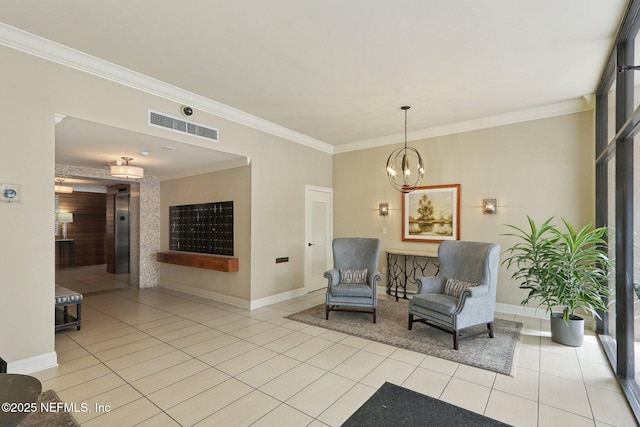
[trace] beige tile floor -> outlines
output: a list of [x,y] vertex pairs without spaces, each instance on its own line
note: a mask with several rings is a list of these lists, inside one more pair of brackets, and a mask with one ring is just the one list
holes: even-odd
[[56,284],[60,285],[84,294],[89,294],[117,288],[129,288],[129,274],[110,274],[106,272],[106,265],[97,265],[83,266],[72,268],[60,269],[56,269],[55,274]]
[[[340,426],[385,380],[516,426],[636,426],[635,421],[595,336],[590,333],[581,348],[564,347],[550,341],[547,321],[528,318],[514,318],[525,325],[515,376],[507,376],[287,320],[282,317],[322,302],[325,296],[319,292],[252,311],[160,288],[144,290],[125,288],[86,296],[83,306],[83,326],[81,331],[72,330],[57,332],[56,338],[59,366],[35,374],[43,383],[43,389],[56,389],[61,399],[69,403],[87,404],[91,412],[77,412],[73,415],[85,426],[174,426],[178,425],[219,426]],[[499,317],[514,319],[510,314]]]

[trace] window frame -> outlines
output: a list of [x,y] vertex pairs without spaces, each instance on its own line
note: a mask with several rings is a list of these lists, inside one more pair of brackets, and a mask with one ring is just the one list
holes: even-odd
[[[596,138],[595,181],[596,197],[596,226],[612,226],[615,231],[615,304],[612,308],[616,316],[615,324],[610,324],[607,313],[600,313],[602,319],[596,322],[598,336],[636,418],[640,422],[640,388],[635,379],[635,353],[633,270],[634,223],[633,219],[634,136],[640,132],[640,106],[633,112],[634,94],[634,70],[618,71],[618,65],[634,65],[634,51],[635,39],[640,28],[640,0],[631,0],[596,91]],[[615,218],[608,218],[608,199],[609,195],[608,162],[615,154]],[[609,91],[616,83],[615,100],[615,113],[616,133],[612,140],[608,140]],[[611,328],[615,328],[615,339],[610,334]]]

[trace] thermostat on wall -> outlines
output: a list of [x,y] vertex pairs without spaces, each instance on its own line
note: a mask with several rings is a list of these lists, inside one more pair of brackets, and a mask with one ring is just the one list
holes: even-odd
[[16,184],[0,184],[0,200],[8,202],[20,201],[21,194],[20,185]]

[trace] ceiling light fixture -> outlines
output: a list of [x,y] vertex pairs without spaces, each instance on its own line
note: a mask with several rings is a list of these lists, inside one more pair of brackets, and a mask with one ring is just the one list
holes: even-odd
[[[395,189],[403,193],[408,193],[416,189],[424,176],[425,170],[424,164],[421,156],[415,148],[407,146],[407,111],[411,106],[404,106],[400,108],[405,111],[405,131],[404,146],[393,151],[389,156],[386,165],[386,169],[389,180]],[[411,164],[414,164],[414,171],[411,170]]]
[[110,166],[110,172],[111,176],[115,177],[126,178],[134,178],[136,179],[143,178],[144,174],[143,168],[139,167],[130,166],[128,162],[134,159],[130,157],[122,157],[121,159],[125,162],[124,166],[122,161],[118,160],[115,165]]
[[54,187],[54,191],[57,193],[73,193],[73,187],[67,186],[62,185],[64,179],[56,179],[56,184]]

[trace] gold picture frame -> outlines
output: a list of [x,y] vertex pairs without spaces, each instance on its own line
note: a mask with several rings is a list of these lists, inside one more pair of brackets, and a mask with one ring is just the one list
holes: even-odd
[[460,204],[461,184],[449,184],[448,185],[422,186],[408,193],[403,193],[402,212],[402,241],[408,241],[438,243],[447,240],[460,240]]

